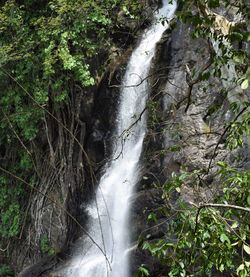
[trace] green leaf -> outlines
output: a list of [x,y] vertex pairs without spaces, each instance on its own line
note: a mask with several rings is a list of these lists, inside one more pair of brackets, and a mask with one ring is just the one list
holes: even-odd
[[223,233],[220,235],[220,239],[222,243],[226,242],[230,243],[230,241],[228,237],[225,233]]
[[149,221],[152,220],[155,222],[157,222],[157,218],[155,213],[152,212],[148,215],[148,219]]
[[250,255],[250,247],[245,244],[244,243],[243,248],[248,255]]
[[248,88],[249,84],[249,83],[248,79],[246,79],[242,82],[241,87],[244,91],[245,90]]
[[222,272],[223,272],[225,268],[224,265],[225,264],[221,264],[219,268],[219,271]]
[[142,276],[149,276],[150,275],[148,269],[144,267],[146,265],[142,264],[139,268],[139,270],[142,274]]
[[249,207],[250,205],[250,193],[247,198],[247,201]]
[[180,262],[179,263],[182,269],[184,269],[185,266],[183,262],[182,261]]
[[233,229],[237,228],[239,226],[238,222],[234,222],[231,227]]
[[236,271],[238,275],[240,271],[244,270],[245,266],[244,264],[241,264],[237,269]]

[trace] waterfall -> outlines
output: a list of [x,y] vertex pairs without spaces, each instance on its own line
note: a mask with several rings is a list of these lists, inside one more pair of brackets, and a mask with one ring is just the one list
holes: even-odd
[[150,28],[146,30],[139,44],[132,54],[127,66],[120,93],[119,107],[114,134],[113,150],[112,159],[100,181],[96,194],[95,200],[87,209],[89,216],[88,232],[102,250],[102,251],[88,238],[84,238],[81,252],[72,259],[71,264],[64,275],[71,277],[129,277],[129,261],[127,251],[129,244],[129,199],[133,192],[134,187],[139,177],[139,161],[142,149],[143,141],[146,130],[146,117],[144,112],[149,91],[148,81],[147,78],[157,42],[161,39],[162,35],[167,28],[167,24],[162,24],[160,18],[171,18],[176,8],[176,1],[171,1],[163,0],[163,6],[159,10],[155,12],[155,19]]

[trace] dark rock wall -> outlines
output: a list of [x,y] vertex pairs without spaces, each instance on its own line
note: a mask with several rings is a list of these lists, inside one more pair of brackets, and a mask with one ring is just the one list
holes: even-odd
[[[211,76],[208,80],[198,81],[190,88],[189,71],[195,70],[197,76],[205,67],[207,72],[212,72],[212,66],[208,65],[211,53],[211,45],[204,39],[191,39],[191,27],[178,22],[167,31],[158,45],[150,76],[151,86],[151,94],[148,107],[148,131],[144,143],[144,150],[142,158],[144,166],[141,180],[138,184],[137,191],[131,200],[132,205],[131,214],[131,229],[134,237],[131,248],[131,256],[132,272],[136,271],[141,264],[145,264],[150,271],[152,277],[166,273],[168,269],[159,267],[158,262],[145,251],[140,250],[143,239],[152,240],[161,238],[168,229],[168,217],[156,211],[162,205],[168,205],[174,208],[179,197],[188,203],[198,203],[204,201],[212,201],[218,191],[215,174],[216,170],[216,161],[225,160],[231,163],[238,155],[243,162],[249,160],[249,150],[246,145],[241,155],[238,151],[229,152],[222,140],[214,156],[214,150],[227,122],[232,119],[229,107],[232,94],[235,98],[240,97],[238,88],[232,89],[230,82],[223,82],[219,79]],[[162,199],[162,186],[171,179],[173,172],[178,173],[182,167],[189,171],[200,169],[207,171],[211,162],[210,168],[208,173],[200,184],[189,183],[183,184],[180,192],[171,196],[169,204]],[[157,224],[152,220],[148,221],[147,218],[152,211],[156,213],[158,220]],[[231,73],[224,69],[224,78],[228,78]],[[229,94],[224,94],[223,89],[230,90]]]

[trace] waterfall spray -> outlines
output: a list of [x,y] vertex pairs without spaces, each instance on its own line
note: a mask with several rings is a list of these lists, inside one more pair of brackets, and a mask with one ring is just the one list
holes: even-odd
[[147,79],[157,43],[161,38],[164,32],[168,28],[167,24],[162,24],[160,19],[163,18],[171,19],[176,8],[176,2],[164,0],[162,8],[155,12],[155,19],[150,28],[146,30],[138,46],[131,55],[122,84],[122,88],[120,92],[120,103],[114,133],[113,151],[112,156],[112,160],[101,179],[96,194],[96,200],[87,208],[89,215],[89,220],[88,229],[92,237],[98,244],[106,254],[106,258],[103,254],[88,238],[84,239],[84,252],[73,257],[72,264],[67,270],[66,276],[83,277],[129,277],[129,258],[126,251],[129,247],[129,199],[139,178],[139,162],[146,130],[146,115],[145,111],[147,98],[150,90]]

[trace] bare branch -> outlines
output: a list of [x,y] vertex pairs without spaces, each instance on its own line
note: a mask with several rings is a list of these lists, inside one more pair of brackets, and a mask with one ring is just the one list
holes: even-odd
[[207,171],[207,175],[209,173],[212,163],[212,162],[214,159],[216,155],[217,150],[221,141],[224,137],[231,127],[233,123],[235,123],[242,114],[246,111],[248,107],[244,107],[236,116],[233,121],[229,122],[231,123],[229,124],[221,135],[215,147],[212,157],[211,157]]
[[202,74],[205,71],[212,65],[215,53],[212,46],[210,41],[208,41],[208,45],[210,53],[210,55],[209,59],[203,67],[196,78],[192,80],[190,70],[186,64],[186,81],[188,85],[188,90],[187,95],[188,101],[185,109],[185,113],[187,112],[189,107],[191,103],[191,99],[193,86],[199,82],[200,82]]
[[113,88],[128,88],[137,87],[139,86],[145,81],[151,77],[155,75],[157,75],[159,77],[158,79],[160,79],[160,76],[161,77],[165,77],[165,74],[161,76],[162,75],[159,75],[159,72],[170,68],[173,69],[179,69],[179,67],[167,66],[168,67],[164,67],[157,70],[153,73],[148,75],[144,78],[141,78],[138,74],[134,73],[133,74],[137,75],[139,77],[140,81],[138,83],[130,85],[125,86],[123,85],[111,85],[108,87]]

